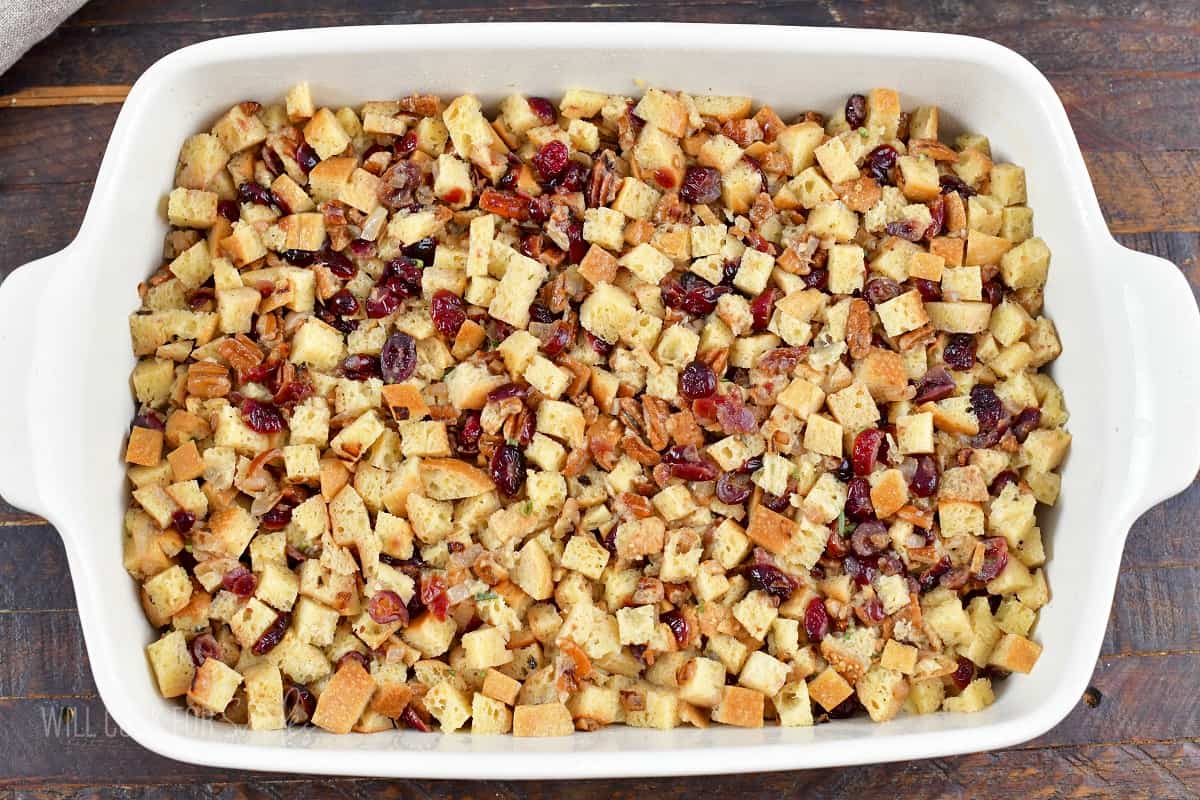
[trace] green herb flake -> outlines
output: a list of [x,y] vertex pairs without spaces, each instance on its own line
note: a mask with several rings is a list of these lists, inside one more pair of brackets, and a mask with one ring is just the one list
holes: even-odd
[[845,536],[845,514],[844,510],[839,513],[838,522],[838,536]]
[[863,139],[867,139],[869,136],[869,131],[864,127],[858,128],[858,133]]
[[493,591],[489,590],[476,594],[475,599],[478,602],[485,602],[485,601],[497,599],[498,595]]
[[533,504],[531,500],[527,500],[522,507],[522,511],[524,515],[528,516],[533,514]]

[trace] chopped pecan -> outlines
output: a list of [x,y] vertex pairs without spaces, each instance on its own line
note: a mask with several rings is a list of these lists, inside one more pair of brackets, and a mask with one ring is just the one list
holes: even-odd
[[760,192],[757,196],[748,214],[750,221],[756,226],[760,226],[777,213],[770,195],[766,192]]
[[441,100],[438,96],[429,94],[413,94],[399,99],[399,107],[401,111],[424,117],[439,116],[442,112],[442,105]]
[[753,118],[746,118],[737,120],[729,120],[721,126],[721,133],[736,142],[740,147],[745,148],[757,141],[761,141],[764,137],[763,129],[757,120]]
[[896,340],[897,347],[902,353],[917,347],[923,348],[933,343],[936,338],[936,331],[930,323],[924,326],[900,335]]
[[577,477],[585,472],[592,462],[591,456],[588,448],[574,448],[567,456],[562,473],[566,478]]
[[678,445],[686,447],[691,446],[700,447],[705,444],[704,432],[697,423],[691,411],[685,409],[671,415],[667,424],[672,439]]
[[935,161],[957,162],[958,154],[948,146],[935,139],[913,139],[908,142],[908,154],[915,157],[923,155],[927,156]]
[[631,397],[622,397],[618,399],[619,415],[622,422],[635,432],[641,433],[643,425],[642,418],[642,411],[637,401]]
[[690,215],[690,207],[685,203],[681,201],[677,192],[667,192],[662,195],[652,215],[651,220],[655,225],[680,222]]
[[592,372],[588,366],[565,355],[560,355],[556,361],[558,366],[571,372],[573,378],[566,391],[568,397],[574,399],[585,393],[589,384]]
[[633,604],[640,605],[656,604],[665,599],[665,588],[663,582],[657,578],[649,576],[640,577],[632,597]]
[[856,298],[851,301],[848,314],[846,328],[846,339],[851,357],[858,359],[865,358],[870,351],[871,345],[871,323],[870,310],[866,301],[860,298]]
[[754,116],[753,118],[759,125],[763,135],[763,140],[768,143],[773,142],[781,131],[784,129],[785,125],[777,113],[769,106],[762,106]]
[[189,365],[187,380],[187,390],[190,395],[207,399],[227,396],[232,387],[227,368],[214,362],[200,361]]
[[449,404],[442,404],[438,405],[430,405],[429,410],[431,419],[439,421],[452,422],[457,421],[460,415],[460,410]]
[[617,170],[617,158],[611,149],[605,149],[593,161],[587,192],[587,206],[593,208],[606,205],[615,199],[621,178]]
[[217,349],[219,353],[237,371],[244,372],[263,362],[263,352],[253,341],[243,334],[239,334],[232,338],[226,338]]
[[646,437],[650,447],[658,452],[665,449],[669,443],[668,421],[670,416],[668,404],[660,398],[645,395],[642,401]]
[[622,494],[619,498],[633,516],[639,519],[645,519],[654,516],[654,511],[649,499],[644,496],[627,492]]
[[621,441],[621,450],[631,458],[644,466],[653,466],[658,464],[661,459],[658,453],[649,447],[637,435],[627,435]]
[[588,431],[588,447],[592,457],[596,464],[606,471],[611,471],[620,460],[616,448],[621,438],[621,424],[613,417],[600,417],[590,427]]

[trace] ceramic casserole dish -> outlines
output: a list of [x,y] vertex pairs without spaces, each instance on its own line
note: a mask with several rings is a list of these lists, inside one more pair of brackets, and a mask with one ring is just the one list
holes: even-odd
[[[11,503],[46,516],[63,536],[96,685],[113,719],[142,745],[177,760],[241,769],[427,778],[582,778],[784,770],[941,756],[1004,747],[1031,739],[1058,723],[1078,701],[1093,670],[1105,630],[1126,534],[1141,512],[1189,485],[1200,464],[1200,375],[1185,354],[1200,344],[1200,317],[1190,288],[1175,265],[1116,245],[1106,227],[1063,107],[1045,77],[1014,52],[983,40],[927,33],[708,25],[550,23],[344,28],[256,34],[200,43],[163,58],[137,80],[115,125],[80,232],[70,246],[13,272],[0,288],[0,364],[7,388],[0,403],[0,490]],[[1058,506],[1040,522],[1047,535],[1049,582],[1055,599],[1042,611],[1036,637],[1046,647],[1034,673],[1003,682],[996,703],[978,714],[904,715],[882,726],[861,718],[808,728],[642,730],[620,726],[557,740],[406,732],[336,736],[308,727],[261,733],[194,717],[156,692],[143,652],[152,635],[121,559],[122,517],[128,497],[120,456],[134,406],[127,384],[132,363],[127,317],[138,305],[134,286],[158,265],[166,223],[157,201],[169,191],[179,143],[240,99],[273,100],[302,79],[322,101],[336,106],[423,90],[450,97],[470,90],[491,104],[513,90],[555,97],[570,86],[631,94],[648,85],[705,93],[749,95],[788,116],[810,108],[833,110],[851,93],[882,85],[900,90],[906,107],[937,103],[949,130],[985,130],[1000,159],[1025,165],[1036,229],[1054,254],[1045,303],[1065,348],[1051,372],[1066,394],[1073,440]]]

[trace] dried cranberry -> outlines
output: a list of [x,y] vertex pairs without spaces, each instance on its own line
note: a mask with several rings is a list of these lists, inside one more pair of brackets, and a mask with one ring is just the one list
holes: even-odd
[[350,650],[339,657],[334,667],[335,672],[341,669],[351,662],[356,662],[365,670],[369,670],[370,666],[370,661],[367,655],[357,650]]
[[311,250],[291,249],[281,251],[280,255],[289,265],[302,267],[312,265],[317,259],[317,253]]
[[380,319],[388,316],[393,313],[400,307],[401,297],[389,287],[375,286],[371,291],[366,300],[365,305],[366,316],[370,319]]
[[661,615],[661,620],[666,623],[671,630],[673,634],[677,644],[681,648],[686,647],[690,637],[689,626],[685,617],[678,609],[673,609]]
[[585,331],[585,338],[591,348],[602,358],[606,358],[612,351],[613,345],[598,337],[589,332]]
[[373,378],[378,378],[382,375],[379,357],[364,354],[352,354],[341,363],[341,372],[344,377],[351,380],[363,381]]
[[397,593],[391,590],[384,589],[375,593],[371,598],[368,604],[368,612],[373,621],[381,625],[385,625],[395,622],[400,622],[405,626],[408,622],[407,609],[403,601]]
[[497,447],[494,452],[489,465],[492,479],[502,493],[509,497],[516,496],[520,491],[526,477],[526,470],[523,452],[515,445],[506,443]]
[[467,411],[464,415],[463,419],[459,426],[456,436],[457,448],[460,454],[471,454],[478,453],[478,446],[482,431],[480,412],[476,411]]
[[844,458],[834,471],[834,475],[842,482],[848,482],[854,475],[853,465],[850,460]]
[[356,297],[347,289],[342,289],[325,301],[327,307],[340,316],[351,316],[357,313],[359,309],[359,303]]
[[939,480],[938,472],[934,458],[929,455],[920,455],[916,457],[917,467],[909,483],[910,490],[918,497],[930,497],[937,491]]
[[790,491],[780,495],[776,495],[769,493],[762,494],[762,505],[774,512],[779,513],[785,512],[790,507],[790,498],[792,493]]
[[724,472],[717,480],[715,492],[721,502],[732,505],[744,503],[752,495],[753,485],[749,477],[745,475],[731,472]]
[[416,150],[418,143],[418,138],[415,130],[409,130],[403,136],[396,140],[393,146],[393,151],[397,157],[405,157],[412,154]]
[[943,351],[943,360],[947,366],[956,371],[969,371],[974,367],[976,355],[976,342],[973,334],[957,333],[951,335]]
[[863,163],[863,171],[881,185],[893,185],[895,181],[891,180],[891,171],[897,163],[898,153],[894,147],[885,144],[878,146],[868,153]]
[[218,205],[218,213],[223,217],[230,222],[237,222],[240,217],[240,211],[236,202],[229,200],[219,200]]
[[239,565],[234,567],[224,574],[222,578],[222,587],[228,591],[243,599],[249,598],[256,591],[258,582],[257,577],[244,566]]
[[833,708],[826,712],[829,719],[833,720],[842,719],[846,719],[861,714],[864,709],[857,695],[852,693],[850,696]]
[[557,192],[562,193],[581,192],[587,186],[590,179],[590,170],[579,162],[569,160],[563,171],[548,184]]
[[957,192],[965,199],[975,195],[976,191],[955,175],[946,174],[939,177],[939,182],[942,194],[947,194],[953,192]]
[[706,461],[693,461],[691,462],[679,463],[671,465],[671,475],[686,481],[701,482],[715,480],[718,476],[718,471],[716,467]]
[[1035,407],[1027,407],[1018,414],[1013,421],[1011,429],[1018,442],[1023,443],[1029,434],[1039,426],[1041,418],[1041,413],[1039,409]]
[[851,129],[856,129],[860,127],[865,123],[867,108],[867,101],[865,96],[861,94],[851,94],[847,100],[845,106],[844,115],[847,123]]
[[283,416],[275,406],[247,398],[242,402],[241,411],[242,417],[247,426],[257,432],[267,434],[276,433],[284,430],[286,426]]
[[753,413],[743,403],[739,398],[733,395],[715,395],[715,399],[717,421],[726,434],[736,434],[753,433],[757,431],[758,427],[757,421]]
[[954,381],[945,370],[940,367],[936,367],[927,371],[917,383],[915,394],[911,402],[918,405],[927,402],[940,400],[952,395],[956,389],[956,385]]
[[417,356],[415,342],[411,336],[403,332],[396,331],[390,335],[381,349],[380,362],[381,375],[385,383],[398,383],[407,379],[413,375],[417,362]]
[[549,179],[558,175],[564,170],[569,159],[569,151],[564,143],[557,140],[551,140],[542,146],[531,159],[534,166],[544,179]]
[[847,539],[834,530],[830,532],[826,542],[825,554],[830,557],[836,559],[841,559],[846,557],[850,552],[850,547]]
[[421,717],[414,707],[410,704],[402,710],[398,719],[405,727],[425,733],[430,733],[432,730],[428,722]]
[[747,572],[749,581],[752,586],[778,598],[782,601],[787,601],[795,591],[796,585],[792,578],[774,566],[764,563],[751,565]]
[[679,392],[686,400],[694,400],[706,397],[711,397],[717,390],[717,378],[710,366],[700,361],[692,361],[684,368],[679,377]]
[[979,581],[986,582],[993,580],[1006,568],[1008,561],[1008,547],[1006,539],[1002,537],[992,537],[984,540],[985,549],[983,563],[975,576]]
[[388,287],[402,297],[421,295],[423,269],[407,257],[401,257],[392,260],[387,263],[380,278],[380,284]]
[[714,168],[693,166],[687,168],[679,193],[680,198],[689,203],[696,204],[703,204],[712,203],[720,199],[722,183],[720,172]]
[[179,533],[184,534],[188,533],[192,528],[196,520],[195,514],[189,511],[182,509],[174,511],[171,518],[172,525]]
[[682,302],[682,309],[692,315],[701,316],[711,313],[716,307],[718,298],[731,292],[731,288],[726,286],[716,286],[702,285],[688,291]]
[[823,600],[815,596],[809,603],[805,611],[804,620],[805,631],[809,641],[813,643],[820,642],[830,631],[830,619]]
[[586,255],[589,246],[583,237],[583,222],[573,219],[568,223],[567,230],[567,234],[569,242],[567,253],[567,259],[569,263],[576,264],[580,263]]
[[[440,575],[433,575],[427,579],[422,579],[419,599],[421,607],[426,608],[439,620],[445,620],[449,606],[449,598],[447,594],[445,579]],[[410,618],[414,617],[410,600]]]
[[270,189],[254,181],[246,181],[239,185],[237,189],[238,198],[241,202],[246,203],[268,206],[272,205],[275,199]]
[[772,287],[766,289],[755,298],[750,304],[750,309],[753,321],[752,326],[755,331],[765,330],[770,322],[774,309],[778,290]]
[[892,543],[886,524],[877,520],[868,520],[856,526],[851,538],[851,547],[856,554],[862,557],[869,557],[878,555]]
[[300,726],[307,725],[315,712],[316,700],[312,693],[304,685],[292,684],[287,687],[283,696],[285,721],[290,726]]
[[937,586],[940,578],[950,570],[950,559],[944,555],[940,560],[922,572],[918,579],[918,583],[921,591],[928,591]]
[[435,328],[444,336],[449,339],[453,339],[462,325],[466,320],[466,314],[462,298],[445,288],[434,293],[431,302],[431,314]]
[[886,233],[911,242],[917,242],[924,236],[924,228],[920,227],[918,223],[912,220],[905,219],[887,223],[884,227]]
[[904,573],[905,569],[902,561],[894,552],[888,552],[878,555],[877,564],[879,571],[882,575],[900,575]]
[[402,252],[405,257],[421,261],[424,265],[429,265],[433,263],[438,245],[437,241],[432,237],[426,237],[403,247]]
[[265,513],[261,519],[261,525],[264,530],[271,531],[283,530],[290,523],[292,516],[292,508],[288,505],[284,503],[280,503]]
[[821,268],[811,268],[808,274],[800,277],[807,288],[812,289],[825,290],[828,286],[828,279],[829,275],[828,270]]
[[337,277],[348,280],[355,276],[357,269],[347,256],[339,252],[327,248],[316,254],[315,262],[327,268]]
[[552,323],[560,319],[560,316],[551,311],[547,306],[539,302],[535,302],[530,307],[529,311],[531,320],[540,323]]
[[542,125],[551,125],[558,119],[553,104],[547,98],[533,96],[526,99],[530,109],[538,118]]
[[920,278],[911,278],[912,283],[925,302],[941,301],[942,295],[941,286],[938,282]]
[[1008,470],[1004,470],[997,474],[989,486],[989,493],[993,495],[998,496],[1009,483],[1016,485],[1019,481],[1019,477],[1014,471]]
[[487,398],[488,402],[498,402],[513,397],[523,398],[527,396],[529,391],[528,387],[521,384],[511,382],[503,384],[492,390],[488,393]]
[[211,633],[204,633],[195,637],[190,644],[189,649],[192,660],[195,666],[199,667],[209,658],[219,659],[222,653],[222,647]]
[[310,172],[320,161],[319,156],[314,149],[305,142],[301,142],[296,149],[296,160],[301,170],[306,174]]
[[903,291],[898,282],[886,277],[875,277],[867,282],[863,291],[863,296],[871,307],[873,308],[900,295]]
[[978,384],[971,389],[970,395],[971,407],[979,421],[980,431],[985,432],[995,430],[1008,415],[1002,402],[991,387],[982,384]]
[[957,667],[951,675],[951,679],[954,684],[960,691],[965,689],[971,682],[974,678],[975,670],[974,664],[968,659],[959,655],[957,662]]
[[860,586],[870,585],[878,575],[875,557],[864,557],[850,554],[843,561],[843,570]]
[[886,615],[883,605],[878,598],[870,598],[863,607],[863,610],[869,620],[875,623],[880,623],[885,619]]
[[875,514],[870,495],[870,484],[866,478],[856,477],[849,482],[845,510],[847,517],[856,521],[862,521],[873,518]]
[[926,204],[930,211],[931,217],[931,222],[924,233],[924,238],[931,239],[940,234],[943,228],[945,219],[945,206],[943,198],[940,194],[930,202]]
[[993,279],[983,282],[982,289],[982,299],[993,306],[998,306],[1004,299],[1006,292],[1004,284],[999,279]]
[[860,476],[867,476],[873,471],[880,452],[881,445],[885,442],[884,432],[876,428],[864,429],[857,435],[854,442],[852,453],[852,461],[854,474]]

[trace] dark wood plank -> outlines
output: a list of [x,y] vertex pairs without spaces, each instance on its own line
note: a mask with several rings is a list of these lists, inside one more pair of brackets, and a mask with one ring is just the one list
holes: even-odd
[[74,609],[75,601],[62,541],[55,530],[47,524],[0,527],[0,611],[27,610]]
[[[1194,483],[1187,491],[1147,511],[1134,526],[1126,543],[1125,564],[1133,566],[1168,565],[1172,564],[1195,563],[1198,556],[1195,544],[1196,520],[1200,518],[1200,485]],[[1200,282],[1193,281],[1193,291],[1197,291]]]
[[79,625],[78,613],[73,609],[65,611],[24,612],[0,613],[0,642],[6,643],[9,648],[0,662],[0,697],[20,697],[25,698],[92,695],[96,692]]

